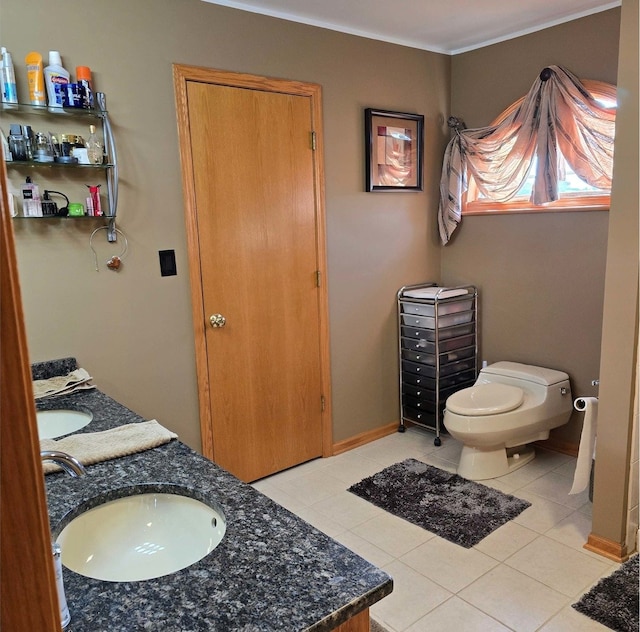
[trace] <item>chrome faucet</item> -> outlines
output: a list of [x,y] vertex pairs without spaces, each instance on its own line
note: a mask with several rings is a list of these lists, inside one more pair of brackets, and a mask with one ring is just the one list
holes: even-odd
[[79,460],[65,452],[53,450],[46,450],[40,452],[41,461],[50,461],[56,463],[72,477],[80,477],[86,475],[86,470],[83,465]]

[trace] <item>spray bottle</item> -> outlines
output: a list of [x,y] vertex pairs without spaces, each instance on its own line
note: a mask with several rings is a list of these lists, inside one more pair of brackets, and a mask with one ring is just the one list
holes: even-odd
[[2,58],[1,72],[2,78],[2,100],[3,104],[16,104],[18,103],[16,82],[14,68],[11,55],[4,46],[1,48]]

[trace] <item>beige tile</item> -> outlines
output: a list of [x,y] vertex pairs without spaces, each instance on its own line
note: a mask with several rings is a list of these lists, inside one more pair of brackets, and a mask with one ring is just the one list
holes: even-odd
[[591,518],[593,514],[593,505],[591,501],[586,501],[578,510],[579,512]]
[[498,478],[490,479],[479,481],[480,483],[492,488],[500,491],[507,494],[516,495],[514,486],[505,481],[503,476]]
[[468,549],[452,543],[439,537],[434,537],[399,559],[415,570],[452,592],[456,593],[498,564],[496,560],[473,548]]
[[303,503],[265,480],[263,480],[251,485],[257,490],[277,503],[292,512],[297,514],[299,510],[305,507],[304,503]]
[[503,561],[538,537],[538,533],[516,523],[512,521],[509,521],[481,540],[474,548],[499,561]]
[[371,607],[371,616],[381,623],[399,631],[403,631],[422,617],[452,596],[450,592],[444,589],[399,561],[393,561],[382,569],[393,578],[394,588],[392,593]]
[[548,622],[539,629],[539,632],[610,632],[609,628],[580,613],[569,605],[564,608]]
[[309,506],[326,499],[346,490],[346,486],[344,482],[334,477],[323,468],[306,473],[299,477],[288,477],[284,479],[278,476],[269,478],[269,483],[305,505]]
[[536,540],[525,546],[505,561],[505,564],[569,597],[586,588],[604,572],[608,570],[609,564],[600,561],[545,536],[539,536]]
[[552,528],[547,531],[544,535],[556,541],[571,547],[599,560],[605,560],[602,556],[584,549],[584,545],[587,541],[592,529],[592,520],[590,515],[586,515],[579,510],[572,513]]
[[380,568],[393,561],[393,557],[371,543],[350,531],[344,531],[333,536],[334,539],[372,564]]
[[348,491],[343,491],[336,494],[311,505],[314,510],[323,514],[332,520],[349,529],[378,515],[384,512],[382,509]]
[[574,509],[581,507],[588,499],[588,490],[572,495],[569,494],[572,484],[572,479],[568,477],[557,474],[553,471],[540,477],[523,487],[518,491],[529,492],[547,499]]
[[406,632],[509,632],[510,629],[466,602],[454,596],[449,599],[409,627]]
[[307,462],[272,475],[261,480],[274,484],[277,481],[284,481],[294,479],[326,467],[330,463],[331,458],[318,458]]
[[501,480],[511,485],[517,490],[566,463],[573,458],[569,456],[544,450],[536,447],[536,455],[535,459],[526,465],[500,478]]
[[550,501],[535,494],[522,490],[517,490],[517,496],[532,503],[533,504],[512,520],[517,523],[539,533],[544,533],[556,525],[573,512],[573,509],[564,505]]
[[367,477],[374,475],[384,468],[379,462],[369,459],[363,456],[353,455],[347,452],[331,458],[329,466],[326,471],[336,478],[344,482],[347,487],[352,485]]
[[[394,578],[394,593],[372,607],[372,616],[393,632],[417,632],[421,630],[451,632],[468,632],[489,630],[523,632],[606,632],[606,628],[581,615],[570,606],[602,577],[610,575],[619,565],[581,548],[580,542],[590,525],[592,509],[587,493],[572,500],[577,507],[566,506],[575,467],[575,458],[538,449],[533,462],[508,475],[482,483],[530,501],[532,506],[469,550],[459,547],[385,512],[345,491],[349,485],[405,458],[414,458],[452,472],[456,471],[461,444],[448,435],[442,435],[442,447],[433,446],[434,432],[413,426],[404,433],[395,433],[357,449],[326,459],[318,459],[256,482],[254,487],[374,564],[387,570]],[[551,586],[526,573],[545,575],[545,567],[554,566]],[[361,503],[378,512],[363,519]],[[546,536],[540,551],[532,546],[542,533]],[[583,583],[569,598],[565,593]],[[509,564],[522,565],[523,573]],[[574,580],[587,574],[585,581]]]
[[430,532],[426,530],[389,513],[383,511],[378,515],[360,524],[352,529],[354,533],[367,540],[394,557],[400,557],[435,536]]
[[451,441],[445,442],[439,447],[437,447],[433,450],[428,452],[429,455],[447,461],[458,463],[459,461],[463,445],[459,442],[455,440],[449,440]]
[[413,458],[422,461],[425,453],[421,447],[417,446],[410,439],[391,440],[387,437],[366,445],[358,449],[358,456],[372,460],[380,464],[382,469],[389,466],[409,458]]
[[576,468],[577,458],[572,458],[562,465],[554,469],[553,472],[560,475],[568,477],[573,481],[574,476]]
[[437,467],[447,472],[456,473],[458,465],[458,461],[451,461],[441,458],[439,452],[434,452],[423,455],[420,460],[432,466]]
[[457,595],[461,598],[513,630],[519,632],[533,632],[554,615],[567,603],[567,598],[563,595],[512,568],[503,564],[491,570]]

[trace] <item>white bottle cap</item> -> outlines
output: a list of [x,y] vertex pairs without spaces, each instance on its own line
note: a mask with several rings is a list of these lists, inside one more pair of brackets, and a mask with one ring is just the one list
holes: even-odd
[[59,51],[49,51],[49,65],[51,66],[56,65],[60,66],[62,65],[61,58]]

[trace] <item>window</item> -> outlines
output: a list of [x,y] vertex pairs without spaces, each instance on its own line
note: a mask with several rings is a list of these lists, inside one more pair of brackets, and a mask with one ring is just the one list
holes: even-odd
[[[475,215],[490,213],[522,213],[579,210],[608,210],[610,202],[610,188],[599,188],[588,184],[575,173],[560,151],[558,155],[558,200],[534,206],[530,201],[533,189],[538,157],[534,156],[530,163],[527,176],[523,184],[509,201],[500,202],[490,199],[479,191],[473,176],[469,177],[467,193],[463,199],[462,214]],[[607,108],[616,108],[616,87],[603,82],[583,79],[582,84],[601,105]],[[498,125],[520,106],[525,97],[523,97],[509,107],[492,123],[492,127]]]

